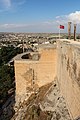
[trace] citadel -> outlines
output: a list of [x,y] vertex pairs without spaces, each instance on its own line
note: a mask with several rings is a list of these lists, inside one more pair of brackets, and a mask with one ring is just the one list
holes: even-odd
[[[56,44],[48,44],[38,45],[37,47],[37,51],[35,52],[29,52],[21,54],[16,56],[14,61],[15,71],[16,89],[16,97],[15,95],[16,102],[15,106],[15,110],[16,112],[20,103],[24,103],[25,100],[26,102],[31,95],[32,94],[38,94],[39,89],[44,86],[48,84],[52,83],[52,85],[57,86],[55,85],[57,84],[60,92],[58,93],[62,96],[63,96],[66,106],[66,107],[68,111],[68,115],[67,112],[64,118],[60,117],[60,120],[69,120],[79,120],[80,118],[80,64],[80,43],[76,41],[76,25],[74,25],[74,41],[65,39],[56,40]],[[56,92],[53,92],[55,88],[51,89],[52,93],[48,93],[48,92],[50,89],[49,87],[49,90],[48,89],[46,96],[48,100],[47,102],[50,101],[52,102],[50,104],[45,102],[44,103],[44,104],[39,102],[40,107],[43,111],[47,110],[48,111],[54,111],[54,107],[49,106],[53,104],[54,97],[53,93],[56,94]],[[71,34],[71,23],[68,24],[68,28],[69,38]],[[54,85],[54,84],[56,78],[56,82],[58,82]],[[51,120],[54,120],[53,116]],[[55,105],[58,104],[60,103],[55,103]],[[50,98],[50,99],[48,98],[49,96]],[[19,118],[15,119],[17,120]],[[59,95],[58,98],[59,100]],[[65,110],[64,108],[64,110],[63,113]]]

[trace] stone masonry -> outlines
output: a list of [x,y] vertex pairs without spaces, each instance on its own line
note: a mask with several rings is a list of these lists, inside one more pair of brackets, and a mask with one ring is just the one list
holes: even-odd
[[[14,63],[15,67],[15,71],[16,87],[16,104],[20,103],[18,102],[23,102],[32,92],[38,90],[38,88],[44,85],[53,81],[55,76],[56,76],[56,69],[57,59],[56,52],[57,52],[55,47],[52,45],[50,46],[39,47],[38,50],[40,52],[34,53],[36,52],[30,53],[25,53],[17,56]],[[26,55],[22,58],[26,58],[28,59],[24,59],[20,58],[24,55]]]

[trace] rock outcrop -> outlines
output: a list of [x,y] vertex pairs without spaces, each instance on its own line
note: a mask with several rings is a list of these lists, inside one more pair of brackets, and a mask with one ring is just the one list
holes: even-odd
[[54,80],[53,82],[42,87],[41,87],[37,93],[37,94],[35,93],[31,95],[27,101],[23,101],[25,102],[22,104],[20,104],[19,108],[16,112],[14,116],[11,120],[42,120],[40,119],[45,120],[71,120],[68,110],[66,106],[65,99],[63,97],[60,93],[60,92],[57,80]]

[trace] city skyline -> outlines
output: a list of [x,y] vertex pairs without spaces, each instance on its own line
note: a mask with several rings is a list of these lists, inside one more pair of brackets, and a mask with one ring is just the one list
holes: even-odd
[[[79,26],[80,22],[80,9],[79,5],[80,1],[79,0],[75,1],[69,0],[66,1],[62,0],[63,1],[55,0],[39,0],[41,1],[36,0],[32,1],[33,0],[22,0],[24,1],[18,0],[0,0],[0,32],[46,32],[51,32],[55,33],[59,31],[59,27],[57,27],[61,24],[65,26],[65,29],[60,32],[67,32],[67,25],[68,21],[70,21],[74,24],[75,22],[77,25],[77,31],[79,34],[80,30],[79,30],[80,28]],[[72,27],[72,33],[73,31],[73,25]]]

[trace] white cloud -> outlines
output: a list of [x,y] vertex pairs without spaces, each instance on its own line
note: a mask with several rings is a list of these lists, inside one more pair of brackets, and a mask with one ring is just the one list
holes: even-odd
[[67,15],[56,16],[56,20],[55,18],[56,22],[65,24],[69,21],[71,21],[73,23],[80,24],[80,11],[76,11]]
[[57,30],[55,30],[59,27],[52,23],[51,24],[43,22],[42,23],[38,23],[24,24],[8,24],[10,23],[2,24],[0,26],[0,30],[4,31],[8,31],[11,32],[9,31],[18,32],[57,32]]
[[60,18],[60,16],[56,16],[56,19]]
[[65,31],[67,31],[68,27],[68,22],[72,22],[72,32],[73,30],[73,25],[74,23],[77,24],[77,32],[79,32],[80,30],[80,26],[79,28],[80,24],[80,11],[76,11],[71,13],[70,14],[58,16],[55,17],[55,24],[56,22],[59,26],[61,24],[65,26]]
[[16,28],[21,28],[31,26],[28,24],[4,24],[0,25],[1,28],[9,29]]
[[3,3],[6,8],[12,7],[11,6],[11,0],[3,0]]
[[22,5],[27,1],[25,0],[21,0],[23,1],[19,0],[18,5]]
[[76,11],[73,13],[71,13],[67,16],[69,20],[70,21],[74,23],[80,23],[80,11]]
[[[79,33],[79,29],[80,29],[78,24],[80,24],[80,11],[76,11],[67,15],[63,15],[55,17],[54,20],[50,20],[42,22],[36,23],[26,24],[28,23],[23,24],[25,23],[20,24],[16,24],[12,23],[14,24],[11,24],[7,23],[9,24],[4,24],[0,25],[0,29],[3,29],[5,31],[6,30],[7,31],[11,31],[9,30],[16,31],[14,30],[19,31],[34,32],[38,31],[41,32],[58,32],[59,30],[59,25],[61,24],[65,26],[65,29],[61,31],[63,32],[67,32],[68,25],[68,21],[69,21],[73,22],[71,23],[74,24],[74,21],[77,25],[77,30]],[[72,27],[72,32],[73,30],[73,25]]]
[[[80,19],[80,11],[76,11],[69,14],[65,15],[56,16],[53,21],[48,21],[44,22],[44,24],[47,28],[47,26],[52,28],[52,26],[56,28],[54,29],[58,31],[58,29],[57,29],[60,24],[64,25],[65,27],[64,31],[62,32],[66,32],[68,27],[68,22],[72,22],[72,24],[76,23],[77,25],[77,31],[79,32],[80,27],[79,29]],[[72,29],[73,31],[73,27],[72,25]]]
[[26,0],[0,0],[0,4],[1,8],[0,9],[0,13],[3,12],[11,10],[14,11],[12,10],[17,10],[18,6],[20,6],[24,4],[25,4]]

